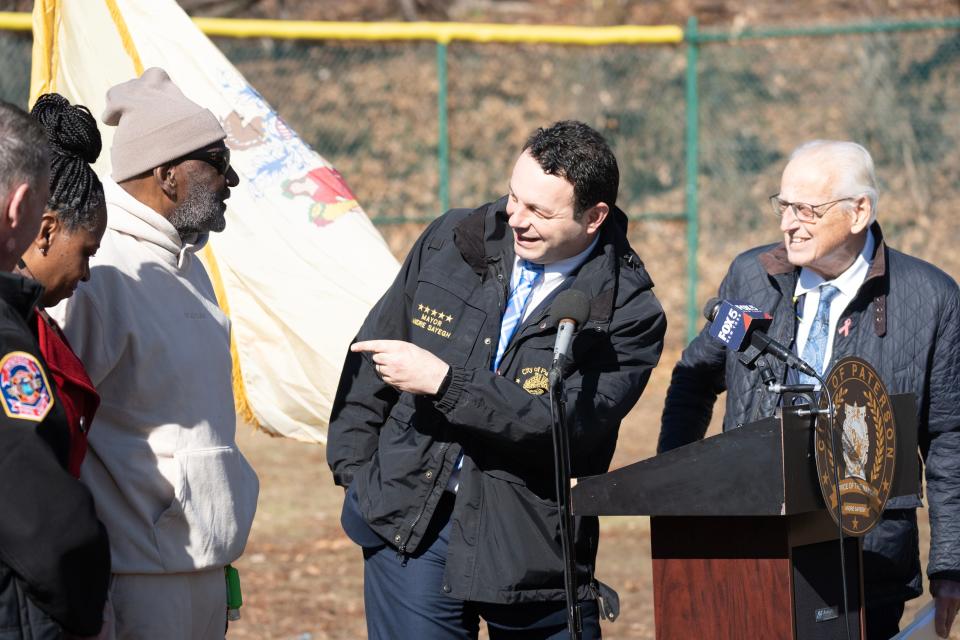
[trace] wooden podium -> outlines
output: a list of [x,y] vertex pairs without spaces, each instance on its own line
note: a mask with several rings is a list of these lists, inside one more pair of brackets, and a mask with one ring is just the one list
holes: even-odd
[[[780,417],[761,420],[598,476],[581,478],[572,490],[573,510],[576,515],[650,515],[656,637],[660,640],[696,638],[706,640],[740,640],[748,638],[816,640],[846,638],[837,527],[824,506],[813,454],[813,418],[798,415],[799,407],[785,407]],[[920,484],[914,399],[912,395],[891,396],[897,427],[897,457],[891,497],[916,493]],[[845,539],[850,638],[863,638],[862,574],[859,537]]]

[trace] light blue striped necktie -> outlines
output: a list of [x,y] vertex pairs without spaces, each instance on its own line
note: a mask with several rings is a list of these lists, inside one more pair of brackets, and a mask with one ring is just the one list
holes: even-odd
[[543,265],[532,263],[521,259],[518,264],[520,271],[519,278],[515,287],[510,294],[501,322],[501,327],[497,351],[492,364],[492,370],[497,371],[502,358],[520,323],[534,287],[543,275],[544,269]]
[[[518,265],[520,272],[517,284],[510,294],[504,314],[501,321],[500,337],[496,354],[491,369],[496,371],[508,345],[519,326],[534,287],[545,271],[543,265],[532,263],[522,259]],[[463,452],[458,457],[447,485],[446,490],[455,493],[459,490],[459,477],[463,463]]]
[[[823,373],[825,353],[828,341],[830,318],[830,305],[835,296],[839,293],[839,289],[832,285],[821,285],[820,296],[817,311],[801,356],[815,371]],[[818,384],[817,380],[803,373],[799,373],[799,380],[801,384]]]

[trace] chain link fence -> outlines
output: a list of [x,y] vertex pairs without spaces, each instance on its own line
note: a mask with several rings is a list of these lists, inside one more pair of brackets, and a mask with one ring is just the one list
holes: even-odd
[[[777,239],[777,220],[769,214],[766,197],[779,191],[780,173],[790,151],[801,142],[816,138],[847,139],[862,143],[874,156],[880,187],[879,220],[892,246],[920,256],[960,278],[960,255],[954,247],[960,240],[960,227],[953,203],[960,189],[960,31],[931,28],[919,31],[766,38],[734,43],[704,43],[701,53],[700,86],[700,146],[701,296],[709,295],[707,285],[715,286],[732,255],[752,245]],[[725,257],[716,263],[711,255]]]
[[[741,34],[688,30],[685,44],[597,46],[414,41],[354,41],[215,38],[215,43],[300,135],[337,167],[398,255],[403,255],[425,220],[440,214],[446,199],[454,206],[475,206],[504,194],[516,152],[532,128],[570,117],[586,121],[608,137],[621,163],[620,206],[634,218],[630,236],[659,286],[658,292],[673,320],[671,335],[681,339],[696,324],[695,302],[710,297],[733,256],[752,245],[779,240],[778,221],[768,213],[767,197],[779,190],[779,176],[788,153],[799,143],[816,138],[851,139],[862,143],[873,153],[881,185],[880,220],[891,245],[936,263],[956,278],[960,277],[960,223],[954,209],[960,187],[960,20],[920,25],[907,23]],[[24,105],[29,91],[30,33],[0,31],[0,98]],[[688,179],[687,149],[697,154],[696,179]]]
[[0,99],[25,107],[28,100],[30,79],[32,38],[30,34],[19,31],[8,31],[0,30],[0,70]]

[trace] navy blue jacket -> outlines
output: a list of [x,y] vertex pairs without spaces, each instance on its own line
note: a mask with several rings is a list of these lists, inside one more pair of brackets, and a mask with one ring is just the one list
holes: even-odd
[[[890,394],[911,393],[917,397],[918,442],[925,462],[932,540],[927,574],[933,578],[960,579],[960,377],[960,292],[955,280],[926,262],[886,247],[878,224],[870,228],[877,242],[866,280],[839,320],[843,326],[849,318],[849,332],[836,335],[830,363],[853,354],[871,363],[885,382]],[[726,390],[724,431],[772,415],[780,399],[762,386],[758,372],[747,370],[733,354],[709,336],[706,326],[684,351],[674,370],[662,418],[658,450],[665,451],[703,438],[718,395]],[[909,599],[921,593],[920,561],[914,509],[922,504],[919,495],[890,499],[882,521],[864,538],[864,569],[867,600],[871,604]],[[793,297],[799,270],[788,262],[784,244],[756,247],[735,258],[718,292],[722,298],[752,303],[774,316],[768,334],[782,344],[793,347],[797,321]],[[786,379],[785,365],[770,358],[771,364],[780,382]]]
[[[555,494],[549,397],[545,392],[557,329],[548,318],[551,296],[518,328],[500,363],[501,376],[491,371],[514,260],[513,235],[507,224],[505,198],[473,210],[451,210],[429,226],[412,249],[392,286],[371,312],[356,338],[407,340],[434,353],[452,366],[451,382],[439,399],[400,393],[379,380],[367,356],[348,354],[333,409],[326,454],[338,485],[354,485],[362,515],[372,529],[402,554],[416,554],[460,452],[464,454],[446,565],[445,591],[459,599],[501,603],[563,599],[563,569]],[[661,353],[666,321],[643,264],[626,241],[626,216],[616,209],[601,228],[599,244],[567,285],[585,292],[590,302],[590,315],[572,342],[572,362],[564,372],[573,475],[599,474],[608,470],[621,421],[640,396]],[[576,548],[581,597],[586,597],[597,549],[597,518],[576,519]]]

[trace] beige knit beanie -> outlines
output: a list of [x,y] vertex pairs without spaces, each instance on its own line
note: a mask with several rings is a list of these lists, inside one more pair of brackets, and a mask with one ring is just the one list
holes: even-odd
[[215,114],[185,97],[163,69],[154,67],[146,70],[140,78],[127,81],[112,87],[107,92],[105,109],[102,119],[105,124],[117,127],[111,148],[112,178],[119,183],[196,150],[203,148],[227,137]]

